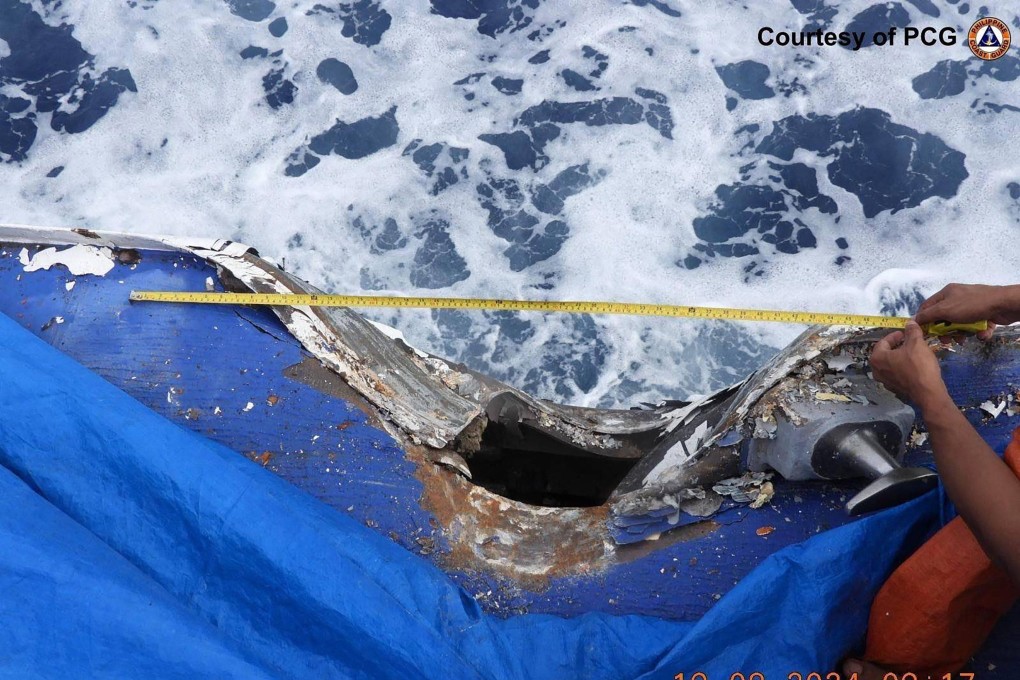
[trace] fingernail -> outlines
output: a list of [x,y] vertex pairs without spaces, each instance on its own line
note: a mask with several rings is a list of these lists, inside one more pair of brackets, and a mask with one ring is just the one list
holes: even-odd
[[863,665],[859,662],[855,660],[848,660],[844,665],[844,671],[849,674],[859,674],[863,672]]

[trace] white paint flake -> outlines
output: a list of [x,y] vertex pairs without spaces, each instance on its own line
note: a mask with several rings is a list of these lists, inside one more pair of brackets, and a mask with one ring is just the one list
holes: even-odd
[[997,418],[1002,412],[1006,408],[1007,402],[1004,400],[997,404],[990,400],[983,402],[980,406],[981,409],[990,415],[992,419]]
[[19,259],[26,272],[50,269],[53,265],[61,265],[67,268],[74,276],[92,275],[103,276],[113,269],[114,263],[112,250],[108,248],[83,245],[75,245],[58,251],[56,247],[47,248],[40,251],[33,256],[29,255],[27,249],[22,249]]

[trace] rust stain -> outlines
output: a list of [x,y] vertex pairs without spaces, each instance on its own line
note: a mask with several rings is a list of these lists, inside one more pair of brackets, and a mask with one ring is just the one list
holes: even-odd
[[767,536],[775,531],[775,527],[771,526],[762,526],[757,529],[756,532],[757,535],[763,537]]
[[421,447],[407,447],[409,457],[417,463],[416,477],[423,483],[422,507],[434,515],[452,550],[441,558],[445,566],[460,571],[484,571],[511,579],[519,586],[536,591],[546,589],[550,578],[599,572],[613,563],[615,550],[605,525],[608,513],[607,507],[577,508],[554,508],[531,506],[498,496],[433,461],[435,453]]
[[339,431],[343,431],[355,424],[349,420],[345,420],[337,425],[336,428]]
[[372,382],[372,386],[375,391],[389,398],[396,398],[397,396],[396,392],[390,387],[377,378],[379,376],[372,375],[376,379]]
[[276,405],[280,401],[280,397],[274,394],[270,394],[267,398],[267,402],[268,406],[272,407]]
[[[645,558],[654,553],[680,543],[684,543],[706,537],[720,529],[722,525],[711,519],[706,519],[683,526],[674,528],[662,533],[656,540],[646,540],[617,547],[616,557],[618,562],[625,563]],[[697,559],[692,557],[694,561],[691,566],[696,565]]]
[[141,253],[135,249],[117,249],[116,253],[116,257],[119,263],[126,265],[131,265],[138,264],[142,259]]
[[254,462],[260,463],[263,467],[267,466],[273,455],[270,451],[264,451],[261,453],[254,451],[245,452],[246,457]]

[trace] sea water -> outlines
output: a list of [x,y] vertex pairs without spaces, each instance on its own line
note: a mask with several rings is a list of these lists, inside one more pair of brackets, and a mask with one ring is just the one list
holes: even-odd
[[[1017,51],[989,64],[972,58],[963,40],[971,23],[987,11],[1020,28],[1015,11],[947,0],[739,2],[520,0],[300,0],[283,4],[265,0],[0,0],[0,221],[144,233],[216,237],[244,241],[299,276],[331,292],[618,301],[904,314],[948,281],[1015,282],[1020,214],[1020,170],[1015,158],[1020,123]],[[370,311],[369,317],[396,327],[417,347],[466,363],[543,397],[589,406],[622,406],[707,392],[740,379],[804,329],[794,326],[635,318],[443,311]],[[778,30],[885,30],[891,25],[958,29],[956,46],[766,47],[755,38],[766,24]]]

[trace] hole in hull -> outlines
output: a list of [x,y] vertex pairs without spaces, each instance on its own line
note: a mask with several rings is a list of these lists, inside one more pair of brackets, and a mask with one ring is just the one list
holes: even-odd
[[598,454],[567,444],[544,433],[521,424],[510,426],[490,422],[483,435],[481,449],[466,458],[474,483],[506,498],[538,506],[553,507],[590,507],[602,505],[637,462],[636,457],[616,457]]

